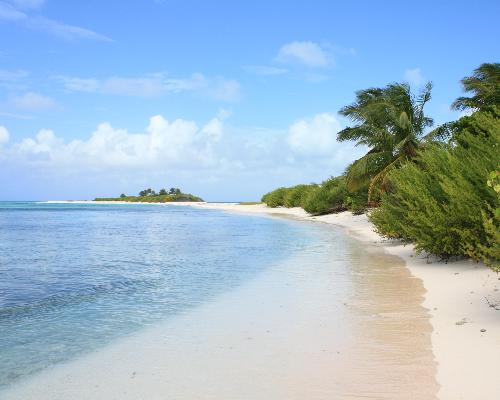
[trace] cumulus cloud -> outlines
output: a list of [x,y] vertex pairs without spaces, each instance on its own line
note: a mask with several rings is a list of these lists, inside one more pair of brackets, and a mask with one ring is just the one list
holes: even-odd
[[422,74],[420,69],[419,68],[415,68],[413,69],[409,69],[405,70],[404,75],[404,79],[413,85],[418,86],[422,85],[425,81],[425,79]]
[[[323,161],[332,162],[338,152],[345,149],[346,145],[336,141],[336,133],[343,128],[333,113],[322,113],[293,123],[284,131],[271,131],[261,128],[232,129],[230,135],[226,134],[227,128],[225,120],[229,117],[229,112],[221,110],[216,116],[200,126],[196,122],[182,119],[169,121],[160,115],[152,116],[143,132],[135,133],[122,128],[117,128],[106,122],[100,123],[88,139],[67,141],[55,134],[52,130],[42,129],[34,137],[26,138],[10,146],[11,155],[28,163],[33,162],[40,166],[67,167],[73,166],[79,168],[86,166],[101,168],[110,167],[132,167],[149,168],[155,166],[172,166],[186,168],[214,167],[223,159],[240,168],[261,165],[268,166],[299,158],[313,160],[318,163]],[[8,138],[7,132],[3,136]]]
[[31,0],[19,0],[8,3],[0,0],[0,20],[20,24],[28,28],[45,32],[66,40],[85,39],[100,41],[110,42],[113,40],[106,36],[85,28],[67,24],[38,15],[34,15],[28,11],[29,9],[38,8],[43,4],[43,1]]
[[191,92],[222,101],[231,102],[240,100],[240,86],[238,82],[234,80],[221,77],[215,77],[209,78],[200,73],[196,73],[186,78],[173,78],[161,73],[159,74],[152,74],[140,77],[111,77],[103,79],[74,77],[62,76],[56,77],[64,86],[68,91],[95,93],[143,97],[151,97],[160,96],[168,93]]
[[49,97],[33,92],[28,92],[22,95],[10,97],[8,104],[16,109],[23,111],[32,112],[39,112],[51,110],[56,109],[58,106],[54,100]]
[[83,168],[130,167],[149,168],[157,166],[174,166],[187,168],[208,166],[215,161],[211,152],[210,144],[218,140],[222,134],[222,121],[217,118],[212,119],[207,125],[200,127],[194,122],[181,119],[177,119],[171,122],[159,115],[150,118],[149,124],[142,133],[132,133],[125,129],[117,128],[106,122],[100,124],[87,140],[74,140],[67,142],[50,130],[42,128],[34,138],[26,138],[12,145],[10,149],[10,154],[14,160],[43,167],[85,169]]
[[286,44],[281,47],[275,60],[282,63],[296,63],[311,67],[327,67],[330,63],[330,56],[328,52],[317,43],[310,41],[296,41]]
[[306,155],[320,155],[331,154],[335,147],[338,147],[339,143],[336,140],[336,135],[342,128],[340,123],[333,114],[328,113],[316,114],[312,119],[302,119],[292,124],[289,129],[289,135],[287,139],[289,145],[296,153]]
[[[0,180],[10,191],[12,198],[22,196],[22,182],[40,182],[35,198],[69,198],[77,196],[110,195],[124,191],[134,192],[143,186],[165,185],[167,181],[213,200],[255,199],[273,187],[322,180],[333,174],[340,174],[348,163],[361,155],[363,149],[355,148],[353,144],[335,142],[335,136],[341,125],[334,114],[324,113],[300,120],[280,130],[257,127],[235,127],[228,124],[229,112],[222,110],[202,125],[186,119],[168,120],[160,115],[153,116],[143,130],[134,132],[103,122],[87,137],[75,140],[66,140],[49,129],[42,129],[36,135],[13,142],[8,140],[8,133],[0,133],[2,148],[0,160],[0,171],[7,169],[13,173],[7,176],[0,175]],[[18,176],[14,184],[13,175]]]
[[201,133],[205,135],[210,139],[216,142],[220,141],[223,131],[223,122],[221,118],[216,118],[211,119],[206,125],[205,125],[201,131]]

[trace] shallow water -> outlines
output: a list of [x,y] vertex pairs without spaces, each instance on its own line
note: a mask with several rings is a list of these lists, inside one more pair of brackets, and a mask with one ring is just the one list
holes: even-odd
[[[0,370],[11,389],[4,392],[5,399],[88,399],[92,398],[147,399],[434,399],[437,388],[430,338],[431,328],[426,310],[420,305],[424,291],[421,282],[411,276],[401,260],[347,237],[342,231],[330,226],[172,206],[125,205],[121,206],[29,205],[17,215],[0,210],[0,255],[22,253],[24,261],[12,256],[9,271],[2,265],[2,283],[5,276],[13,278],[1,300],[6,313],[1,316],[0,329],[7,334],[0,338]],[[23,243],[21,232],[38,232],[31,244]],[[19,238],[9,236],[10,246],[5,246],[6,232]],[[37,288],[23,297],[24,288]]]
[[286,222],[240,216],[230,216],[223,213],[176,206],[47,204],[41,203],[0,203],[0,388],[49,366],[97,348],[113,340],[202,303],[219,293],[232,288],[253,276],[268,265],[288,254],[298,251],[311,240],[304,228]]

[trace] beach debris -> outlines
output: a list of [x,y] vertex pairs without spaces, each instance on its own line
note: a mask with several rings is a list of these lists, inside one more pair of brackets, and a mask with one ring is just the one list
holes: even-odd
[[467,323],[468,322],[466,318],[462,318],[462,320],[456,322],[455,324],[461,326],[459,325],[463,325]]
[[500,301],[498,302],[493,302],[488,299],[488,297],[485,297],[485,299],[487,303],[490,308],[494,308],[495,310],[500,311]]
[[483,333],[486,332],[486,328],[485,330],[484,328],[479,331]]

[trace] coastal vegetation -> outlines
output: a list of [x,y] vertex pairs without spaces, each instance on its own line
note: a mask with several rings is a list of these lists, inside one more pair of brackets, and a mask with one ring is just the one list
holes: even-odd
[[346,185],[352,191],[367,187],[367,202],[376,204],[380,193],[386,192],[387,184],[386,177],[390,171],[410,160],[416,156],[420,147],[420,141],[425,129],[433,124],[433,120],[424,114],[424,107],[431,98],[432,83],[428,83],[418,96],[413,95],[409,85],[405,83],[394,83],[382,88],[371,88],[356,92],[356,101],[340,110],[340,114],[350,119],[355,125],[344,129],[337,134],[338,141],[355,141],[357,145],[366,145],[370,149],[367,154],[351,164],[346,171]]
[[472,74],[461,81],[464,91],[471,96],[459,97],[452,105],[453,109],[465,112],[465,116],[432,129],[433,120],[424,113],[424,107],[431,98],[432,85],[428,83],[416,96],[407,83],[394,83],[382,88],[371,88],[356,92],[356,102],[341,109],[340,113],[350,119],[355,124],[338,132],[338,141],[354,141],[369,148],[367,154],[349,165],[342,176],[332,177],[320,184],[300,185],[289,188],[282,187],[264,195],[262,201],[271,207],[300,207],[312,214],[322,214],[347,210],[359,213],[370,208],[369,216],[379,235],[414,243],[416,249],[448,259],[452,257],[465,257],[484,262],[496,271],[500,269],[500,63],[480,65]]
[[191,201],[196,202],[203,201],[201,198],[188,193],[184,193],[178,188],[170,188],[168,191],[163,188],[156,192],[153,189],[149,188],[140,191],[138,196],[129,196],[125,194],[121,194],[119,197],[101,198],[95,198],[94,201],[114,201],[159,203],[174,202],[186,202]]

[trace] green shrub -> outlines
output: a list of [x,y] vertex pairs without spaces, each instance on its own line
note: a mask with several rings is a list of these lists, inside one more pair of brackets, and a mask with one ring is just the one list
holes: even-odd
[[496,170],[500,162],[500,121],[487,120],[488,124],[494,123],[495,129],[489,130],[489,135],[474,135],[470,129],[461,133],[459,143],[445,144],[429,146],[413,163],[409,163],[389,174],[389,192],[383,195],[380,208],[374,211],[370,217],[378,232],[387,237],[413,241],[417,251],[425,251],[446,258],[453,256],[466,256],[476,260],[482,260],[490,265],[498,267],[499,237],[498,231],[499,221],[494,212],[498,207],[499,199],[495,190],[487,185],[488,176],[492,170]]
[[288,189],[283,187],[281,187],[264,195],[262,198],[262,202],[266,203],[267,206],[275,208],[276,207],[283,206],[284,204],[284,198],[286,193]]
[[285,193],[284,200],[284,206],[288,208],[295,207],[302,207],[305,203],[308,196],[318,185],[309,185],[301,184],[287,189]]
[[362,214],[366,211],[366,207],[368,199],[368,187],[366,186],[354,192],[348,191],[344,199],[344,206],[354,214],[357,215]]
[[304,210],[309,213],[318,215],[338,211],[344,210],[344,199],[347,194],[346,186],[344,177],[332,177],[311,191],[307,197],[303,205]]

